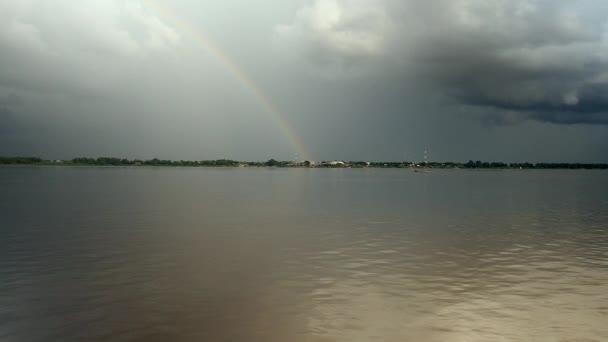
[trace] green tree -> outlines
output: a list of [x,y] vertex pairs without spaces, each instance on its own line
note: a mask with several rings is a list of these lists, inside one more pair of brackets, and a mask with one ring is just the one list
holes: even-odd
[[274,159],[271,158],[271,159],[266,162],[266,166],[270,166],[271,167],[276,166],[280,163]]

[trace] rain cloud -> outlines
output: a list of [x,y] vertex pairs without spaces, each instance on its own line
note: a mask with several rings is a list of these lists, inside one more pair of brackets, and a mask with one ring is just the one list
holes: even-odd
[[299,40],[301,49],[308,52],[315,62],[334,63],[351,63],[355,60],[374,59],[378,68],[392,68],[398,70],[410,70],[420,79],[433,85],[436,90],[451,97],[458,104],[486,109],[484,120],[499,124],[518,123],[529,119],[560,124],[608,124],[608,29],[607,23],[608,5],[594,1],[502,0],[377,1],[371,2],[355,0],[317,0],[298,11],[292,23],[276,27],[276,33],[287,40]]

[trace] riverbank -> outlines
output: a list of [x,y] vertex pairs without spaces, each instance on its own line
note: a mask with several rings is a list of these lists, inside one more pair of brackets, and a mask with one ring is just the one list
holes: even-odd
[[604,170],[608,169],[608,163],[517,163],[470,161],[466,163],[454,162],[411,162],[407,161],[399,162],[338,161],[339,160],[317,162],[311,161],[278,161],[273,159],[263,162],[253,161],[239,161],[227,159],[192,161],[181,160],[177,161],[170,160],[152,159],[144,160],[107,157],[93,158],[76,158],[69,160],[49,160],[36,157],[0,157],[0,165],[26,165],[49,166],[129,166],[136,167],[140,166],[171,167],[267,167],[290,168],[391,168],[414,169],[600,169]]

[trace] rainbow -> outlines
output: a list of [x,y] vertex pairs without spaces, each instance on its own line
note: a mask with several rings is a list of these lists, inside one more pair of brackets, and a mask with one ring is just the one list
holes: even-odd
[[185,20],[181,19],[171,11],[160,5],[156,1],[150,0],[143,0],[143,2],[153,9],[165,20],[169,22],[178,29],[189,35],[193,38],[208,52],[225,66],[227,70],[251,92],[258,101],[262,107],[273,119],[283,132],[285,136],[296,150],[301,160],[310,160],[310,155],[298,133],[288,121],[277,107],[271,100],[242,68],[231,58],[214,42],[199,30],[195,28]]

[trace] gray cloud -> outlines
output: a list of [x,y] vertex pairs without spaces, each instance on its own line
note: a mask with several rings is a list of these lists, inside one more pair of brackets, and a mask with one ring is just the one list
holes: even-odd
[[14,133],[16,127],[15,126],[15,122],[14,118],[13,113],[8,107],[0,105],[0,134],[5,135]]
[[352,63],[354,59],[384,57],[377,60],[378,66],[411,71],[417,79],[403,81],[434,84],[436,90],[449,95],[460,104],[487,108],[495,117],[487,120],[497,123],[520,122],[528,119],[563,124],[585,123],[590,124],[608,124],[608,62],[607,5],[591,1],[570,2],[566,1],[520,0],[483,0],[397,1],[385,0],[372,3],[354,0],[318,0],[298,12],[292,24],[277,27],[277,33],[287,40],[300,39],[301,47],[322,62]]
[[4,96],[5,97],[0,97],[0,106],[5,106],[9,107],[14,106],[18,106],[23,104],[23,99],[19,96],[14,93],[11,93]]
[[[422,151],[429,150],[432,159],[476,159],[604,161],[608,153],[606,115],[606,18],[608,5],[596,1],[534,0],[267,0],[262,3],[240,0],[208,1],[185,0],[155,1],[168,11],[159,11],[146,0],[119,0],[0,0],[0,154],[32,154],[52,158],[110,155],[137,158],[207,159],[224,158],[263,160],[268,158],[291,159],[298,151],[275,115],[268,113],[261,101],[262,96],[275,104],[282,121],[289,122],[315,159],[381,159],[422,158]],[[252,80],[246,84],[235,66]]]
[[393,25],[384,2],[326,0],[315,2],[298,10],[293,23],[288,25],[279,25],[274,29],[281,38],[304,42],[307,46],[304,52],[317,61],[325,63],[339,59],[345,61],[354,61],[382,55],[386,49],[387,37]]
[[62,0],[50,2],[28,1],[0,1],[0,45],[4,48],[0,63],[4,66],[0,72],[0,85],[28,91],[49,91],[99,94],[99,92],[110,91],[117,85],[127,80],[133,67],[144,62],[157,51],[169,49],[179,41],[179,35],[147,10],[137,1],[115,1],[85,0],[81,6],[75,6],[72,1]]
[[13,93],[11,93],[4,96],[0,96],[0,134],[13,134],[16,130],[16,120],[14,115],[13,108],[17,107],[23,104],[23,101],[21,97]]

